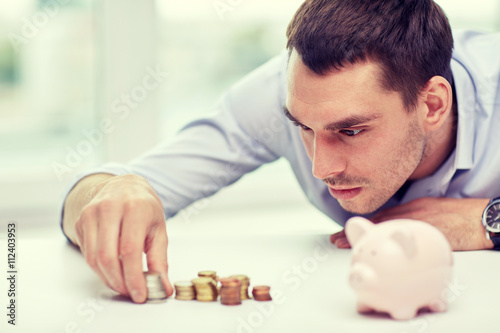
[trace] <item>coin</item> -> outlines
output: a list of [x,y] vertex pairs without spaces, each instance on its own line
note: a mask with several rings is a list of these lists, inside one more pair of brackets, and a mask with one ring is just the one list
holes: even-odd
[[217,288],[216,283],[214,279],[210,277],[200,277],[194,279],[191,281],[194,287],[196,295],[196,299],[199,301],[204,301],[208,302],[217,300],[218,296]]
[[195,291],[193,285],[193,283],[189,281],[179,281],[174,283],[176,294],[175,298],[179,300],[191,300],[195,299]]
[[221,283],[221,287],[239,287],[242,285],[241,281],[235,278],[231,277],[226,277],[228,278],[222,278],[218,281]]
[[226,305],[237,305],[241,304],[241,285],[242,285],[241,281],[232,277],[227,278],[220,278],[221,288],[220,292],[221,300],[221,304]]
[[207,271],[202,271],[198,272],[198,276],[201,277],[210,277],[214,279],[215,280],[217,275],[215,271],[205,270]]
[[239,275],[233,275],[229,277],[234,278],[235,278],[241,281],[242,285],[241,286],[241,299],[243,300],[250,299],[249,295],[248,294],[248,289],[250,284],[249,277],[245,275],[241,274],[237,274]]
[[[215,271],[210,270],[198,271],[198,277],[190,281],[179,281],[174,284],[176,293],[176,299],[181,300],[190,300],[195,299],[202,302],[209,302],[216,301],[219,295],[222,305],[237,305],[241,304],[242,300],[250,299],[248,291],[250,280],[248,276],[241,274],[233,275],[219,279]],[[255,286],[252,291],[253,298],[257,301],[268,301],[272,300],[269,286]],[[152,286],[151,293],[155,295],[156,290]],[[218,287],[218,282],[220,282],[220,287]],[[157,293],[161,293],[160,289]]]
[[270,295],[270,287],[268,286],[254,286],[252,292],[253,296],[256,301],[268,301],[272,300],[271,296]]
[[161,273],[157,272],[148,271],[143,273],[146,281],[147,291],[147,303],[156,303],[164,301],[168,297],[162,281]]

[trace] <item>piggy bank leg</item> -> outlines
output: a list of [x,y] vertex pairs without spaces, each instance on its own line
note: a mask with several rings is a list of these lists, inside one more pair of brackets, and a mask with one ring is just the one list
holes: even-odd
[[408,320],[413,318],[417,315],[417,311],[418,309],[406,307],[404,308],[400,308],[390,312],[389,313],[393,319],[398,320]]
[[357,304],[357,311],[360,313],[365,313],[374,311],[374,309],[363,303],[359,302]]

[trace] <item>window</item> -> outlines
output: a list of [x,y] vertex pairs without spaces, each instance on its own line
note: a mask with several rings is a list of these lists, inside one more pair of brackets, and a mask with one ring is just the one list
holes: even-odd
[[[187,2],[168,0],[123,1],[119,0],[96,1],[90,0],[18,0],[0,2],[0,176],[0,211],[48,206],[56,207],[60,199],[59,195],[64,185],[75,173],[107,160],[124,162],[161,140],[171,138],[178,129],[189,120],[204,114],[216,103],[222,92],[241,77],[285,48],[285,29],[302,0],[191,0]],[[479,3],[462,0],[439,0],[454,28],[468,28],[492,31],[500,30],[500,0],[483,0]],[[284,161],[260,169],[252,179],[236,186],[243,189],[247,185],[256,191],[267,186],[297,186]],[[144,78],[154,71],[159,81],[144,84]]]
[[[82,0],[19,0],[17,1],[1,1],[0,6],[0,147],[0,187],[0,210],[45,203],[57,196],[61,183],[57,179],[52,168],[52,162],[65,159],[69,148],[81,138],[83,128],[93,126],[96,119],[94,82],[95,66],[95,52],[93,32],[93,19],[91,2]],[[93,163],[89,161],[81,165]]]
[[[254,0],[248,1],[208,0],[197,0],[179,3],[173,0],[156,0],[159,17],[159,50],[161,67],[167,70],[169,77],[160,94],[160,117],[162,125],[161,138],[169,140],[188,121],[207,114],[217,102],[223,92],[245,75],[283,50],[286,46],[286,28],[291,18],[303,0]],[[218,193],[216,199],[210,201],[210,206],[222,205],[227,206],[274,205],[280,202],[306,202],[294,176],[286,161],[280,160],[260,168],[239,181],[233,186]],[[270,189],[279,189],[280,196]]]
[[451,25],[453,29],[471,29],[483,31],[500,31],[500,0],[482,0],[479,2],[474,2],[463,0],[435,0],[443,9],[448,17]]
[[160,45],[160,60],[163,67],[167,69],[170,75],[162,93],[163,98],[161,104],[165,107],[161,114],[163,122],[162,135],[166,138],[171,137],[183,123],[207,112],[215,104],[222,93],[233,83],[283,50],[286,44],[286,28],[291,18],[303,0],[284,0],[276,1],[254,0],[250,1],[240,0],[194,0],[187,3],[170,0],[157,0],[159,17]]

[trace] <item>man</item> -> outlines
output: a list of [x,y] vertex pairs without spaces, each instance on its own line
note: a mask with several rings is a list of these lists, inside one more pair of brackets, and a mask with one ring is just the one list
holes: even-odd
[[[261,165],[283,157],[288,160],[299,182],[311,202],[335,221],[343,225],[350,216],[363,214],[378,222],[401,217],[419,219],[434,225],[444,233],[456,251],[493,248],[482,224],[482,214],[491,199],[500,196],[500,156],[498,152],[500,116],[499,76],[500,70],[500,36],[462,32],[455,35],[455,52],[452,60],[453,39],[447,19],[439,7],[430,0],[308,0],[298,10],[288,28],[288,51],[267,63],[234,86],[221,102],[216,115],[196,121],[184,128],[175,142],[163,145],[127,165],[109,165],[90,171],[72,189],[65,201],[63,219],[64,232],[72,242],[79,246],[87,262],[108,286],[138,302],[145,302],[146,289],[142,271],[142,252],[146,252],[149,269],[162,272],[168,294],[173,292],[167,276],[167,238],[165,220],[197,199],[210,195]],[[344,233],[333,234],[330,240],[340,247],[349,247]]]

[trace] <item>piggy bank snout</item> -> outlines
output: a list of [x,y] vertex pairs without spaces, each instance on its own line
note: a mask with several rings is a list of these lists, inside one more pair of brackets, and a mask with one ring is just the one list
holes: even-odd
[[359,289],[361,289],[363,285],[363,276],[357,272],[351,272],[351,274],[349,276],[349,282],[352,288],[356,290]]
[[349,276],[349,282],[352,288],[356,290],[368,288],[375,285],[376,275],[373,269],[369,265],[362,263],[357,262],[352,265]]

